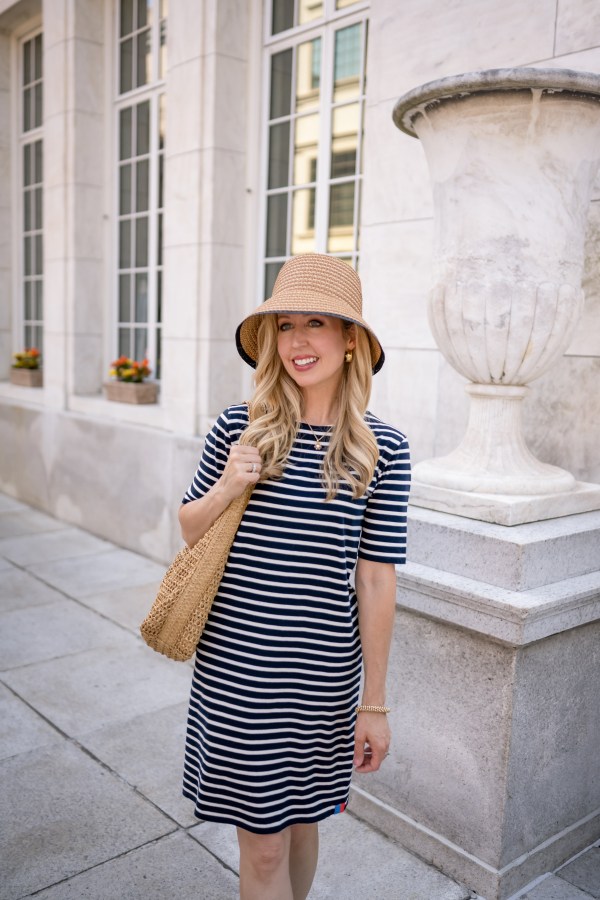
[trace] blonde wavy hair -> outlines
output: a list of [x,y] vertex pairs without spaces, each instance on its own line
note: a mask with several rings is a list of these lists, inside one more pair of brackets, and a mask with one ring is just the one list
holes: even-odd
[[[364,419],[371,391],[372,375],[372,363],[368,337],[360,326],[342,320],[343,328],[352,332],[356,340],[352,363],[345,364],[339,392],[339,414],[331,435],[327,452],[323,460],[322,479],[329,500],[335,498],[342,480],[351,486],[353,499],[364,495],[373,476],[379,455],[376,439]],[[285,370],[277,349],[278,335],[277,314],[268,314],[263,316],[258,332],[258,360],[255,378],[255,392],[251,402],[253,420],[241,437],[240,443],[257,447],[262,460],[261,481],[281,478],[303,415],[303,397],[300,389]]]

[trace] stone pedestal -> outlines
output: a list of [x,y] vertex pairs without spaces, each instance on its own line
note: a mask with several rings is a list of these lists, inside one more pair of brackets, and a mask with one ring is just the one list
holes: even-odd
[[600,512],[591,512],[508,528],[411,506],[410,527],[410,564],[399,570],[397,618],[388,689],[394,738],[391,754],[379,774],[355,778],[351,810],[489,900],[501,900],[587,846],[600,835],[600,579]]

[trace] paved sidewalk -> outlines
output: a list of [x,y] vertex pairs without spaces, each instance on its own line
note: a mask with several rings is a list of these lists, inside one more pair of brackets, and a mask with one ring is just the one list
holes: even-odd
[[[235,900],[238,896],[237,855],[234,828],[196,821],[180,791],[187,699],[191,675],[191,665],[174,663],[147,649],[137,629],[154,595],[164,567],[39,512],[0,494],[0,771],[2,798],[0,817],[0,900],[35,897],[45,900],[165,900]],[[321,861],[310,899],[343,898],[347,900],[465,900],[474,894],[348,814],[326,820],[321,827]],[[579,900],[600,895],[587,891],[598,873],[599,850],[580,857],[571,876],[553,876],[525,895],[532,900]]]

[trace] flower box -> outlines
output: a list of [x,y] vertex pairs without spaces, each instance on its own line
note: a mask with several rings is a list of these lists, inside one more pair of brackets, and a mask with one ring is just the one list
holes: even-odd
[[109,401],[138,404],[152,404],[157,402],[158,390],[158,384],[155,382],[128,382],[116,380],[104,384],[106,396]]
[[10,370],[10,382],[17,385],[29,387],[43,387],[43,368],[30,368],[12,367]]

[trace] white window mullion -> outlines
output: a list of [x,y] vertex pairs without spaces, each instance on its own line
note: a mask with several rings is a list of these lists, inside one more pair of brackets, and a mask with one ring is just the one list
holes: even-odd
[[333,63],[334,33],[332,28],[323,29],[322,39],[321,93],[320,98],[321,104],[319,146],[319,159],[317,167],[316,225],[316,247],[321,253],[326,246],[328,232],[329,210],[329,187],[331,156],[331,128],[333,81]]

